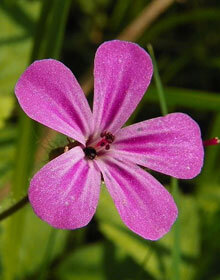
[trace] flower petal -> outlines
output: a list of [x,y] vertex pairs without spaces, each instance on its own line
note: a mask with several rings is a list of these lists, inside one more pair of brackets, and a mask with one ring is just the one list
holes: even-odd
[[36,214],[42,219],[54,227],[64,229],[75,229],[87,225],[92,218],[95,212],[99,197],[100,185],[101,180],[100,175],[100,171],[97,170],[93,162],[85,160],[85,156],[84,153],[80,147],[76,147],[58,157],[47,164],[35,175],[31,181],[29,191],[29,199]]
[[179,113],[174,113],[166,116],[145,121],[126,127],[120,130],[115,138],[114,147],[114,151],[128,160],[159,172],[179,178],[185,179],[189,179],[194,177],[200,173],[203,163],[204,151],[201,136],[200,129],[197,123],[192,118],[185,114]]
[[152,76],[153,68],[151,60],[146,51],[137,45],[138,44],[123,41],[113,40],[115,41],[110,41],[103,44],[97,49],[94,65],[94,103],[93,107],[94,119],[95,124],[99,133],[103,131],[107,130],[113,133],[119,129],[126,121],[134,110],[144,94],[150,82]]
[[58,61],[51,59],[42,60],[36,61],[27,68],[18,81],[15,88],[15,93],[22,108],[29,117],[84,144],[85,144],[85,136],[86,138],[92,133],[93,127],[92,114],[84,94],[76,79],[72,73],[65,65]]
[[160,238],[168,232],[176,219],[178,210],[172,197],[166,189],[155,179],[149,174],[136,165],[126,162],[126,163],[115,157],[116,158],[106,158],[102,161],[98,161],[97,163],[103,175],[107,187],[114,201],[116,207],[123,221],[130,229],[144,238],[152,240],[156,240]]

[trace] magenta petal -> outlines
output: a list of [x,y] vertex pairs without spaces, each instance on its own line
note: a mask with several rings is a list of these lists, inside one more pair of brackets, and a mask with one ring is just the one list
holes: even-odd
[[168,232],[176,219],[178,210],[172,197],[166,189],[155,179],[148,173],[143,170],[139,167],[133,164],[123,162],[119,159],[115,158],[111,158],[98,162],[99,167],[103,175],[107,187],[113,199],[117,209],[123,221],[130,229],[144,238],[152,240],[156,240],[160,238]]
[[36,214],[42,219],[54,227],[64,229],[75,229],[87,225],[94,215],[97,205],[99,197],[101,177],[100,176],[100,171],[98,171],[93,162],[85,160],[85,156],[84,153],[80,147],[76,147],[58,157],[47,164],[35,175],[31,181],[29,191],[29,200]]
[[92,114],[84,94],[76,79],[70,70],[60,62],[52,59],[46,59],[44,60],[36,61],[30,65],[20,78],[15,87],[15,93],[22,108],[29,117],[84,144],[85,144],[85,139],[91,134],[93,127]]
[[203,164],[204,150],[199,126],[192,118],[185,114],[179,113],[174,113],[166,116],[153,119],[141,122],[124,128],[119,131],[115,138],[114,147],[116,153],[133,162],[159,172],[179,178],[185,179],[189,179],[194,177],[200,173]]
[[151,80],[153,69],[151,60],[147,52],[136,44],[128,42],[115,40],[104,43],[99,47],[96,53],[94,65],[94,98],[93,113],[96,127],[99,132],[107,130],[113,133],[121,127],[126,121],[134,110],[144,94]]

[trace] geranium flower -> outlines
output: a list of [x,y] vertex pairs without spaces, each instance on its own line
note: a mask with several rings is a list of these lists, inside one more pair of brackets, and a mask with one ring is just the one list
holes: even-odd
[[156,240],[169,231],[177,216],[177,208],[171,195],[163,186],[139,165],[179,178],[187,179],[192,178],[200,172],[203,162],[203,147],[199,127],[196,122],[186,115],[181,113],[175,113],[153,119],[122,128],[123,125],[137,106],[149,85],[153,70],[151,59],[144,49],[133,43],[115,40],[103,43],[97,50],[94,63],[94,100],[92,113],[83,92],[71,71],[59,61],[48,59],[37,61],[30,65],[20,78],[15,89],[16,95],[21,106],[27,115],[31,118],[77,141],[77,146],[70,149],[51,161],[38,171],[30,182],[29,195],[30,202],[35,212],[40,218],[56,228],[67,229],[75,229],[87,225],[95,213],[99,197],[102,173],[107,188],[124,223],[134,232],[147,239]]

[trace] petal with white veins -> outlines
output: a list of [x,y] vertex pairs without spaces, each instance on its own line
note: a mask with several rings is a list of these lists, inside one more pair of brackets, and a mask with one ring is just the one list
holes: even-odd
[[135,109],[148,87],[152,77],[153,69],[151,59],[147,52],[136,44],[123,41],[115,40],[113,41],[105,42],[97,50],[94,63],[94,102],[93,106],[94,122],[97,129],[97,134],[106,130],[114,134],[126,121]]
[[124,162],[120,159],[115,157],[115,158],[106,157],[101,160],[97,161],[97,163],[102,173],[108,190],[113,199],[121,218],[127,227],[144,238],[152,240],[156,240],[160,238],[168,232],[176,219],[178,211],[174,201],[172,197],[166,189],[155,179],[151,175],[132,163]]
[[181,113],[173,113],[163,117],[156,118],[138,123],[121,129],[115,137],[115,141],[112,147],[112,151],[135,163],[151,169],[177,178],[185,179],[189,179],[194,177],[200,173],[203,163],[204,152],[200,129],[197,123],[192,118],[185,114]]
[[31,118],[84,144],[86,140],[93,131],[93,120],[91,110],[80,86],[71,71],[62,63],[53,59],[46,59],[42,60],[36,61],[27,68],[18,81],[15,88],[15,93],[22,108],[27,115]]
[[56,228],[65,229],[75,229],[87,225],[95,213],[99,197],[101,179],[100,172],[94,164],[94,162],[86,160],[83,150],[79,147],[76,147],[58,157],[51,161],[38,171],[30,182],[29,197],[30,202],[35,212],[40,218]]

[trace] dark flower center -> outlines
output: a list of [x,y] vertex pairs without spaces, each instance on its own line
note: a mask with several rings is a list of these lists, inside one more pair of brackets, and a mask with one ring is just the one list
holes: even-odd
[[89,159],[93,160],[97,155],[97,153],[95,149],[91,147],[87,147],[83,149],[84,152],[86,157]]

